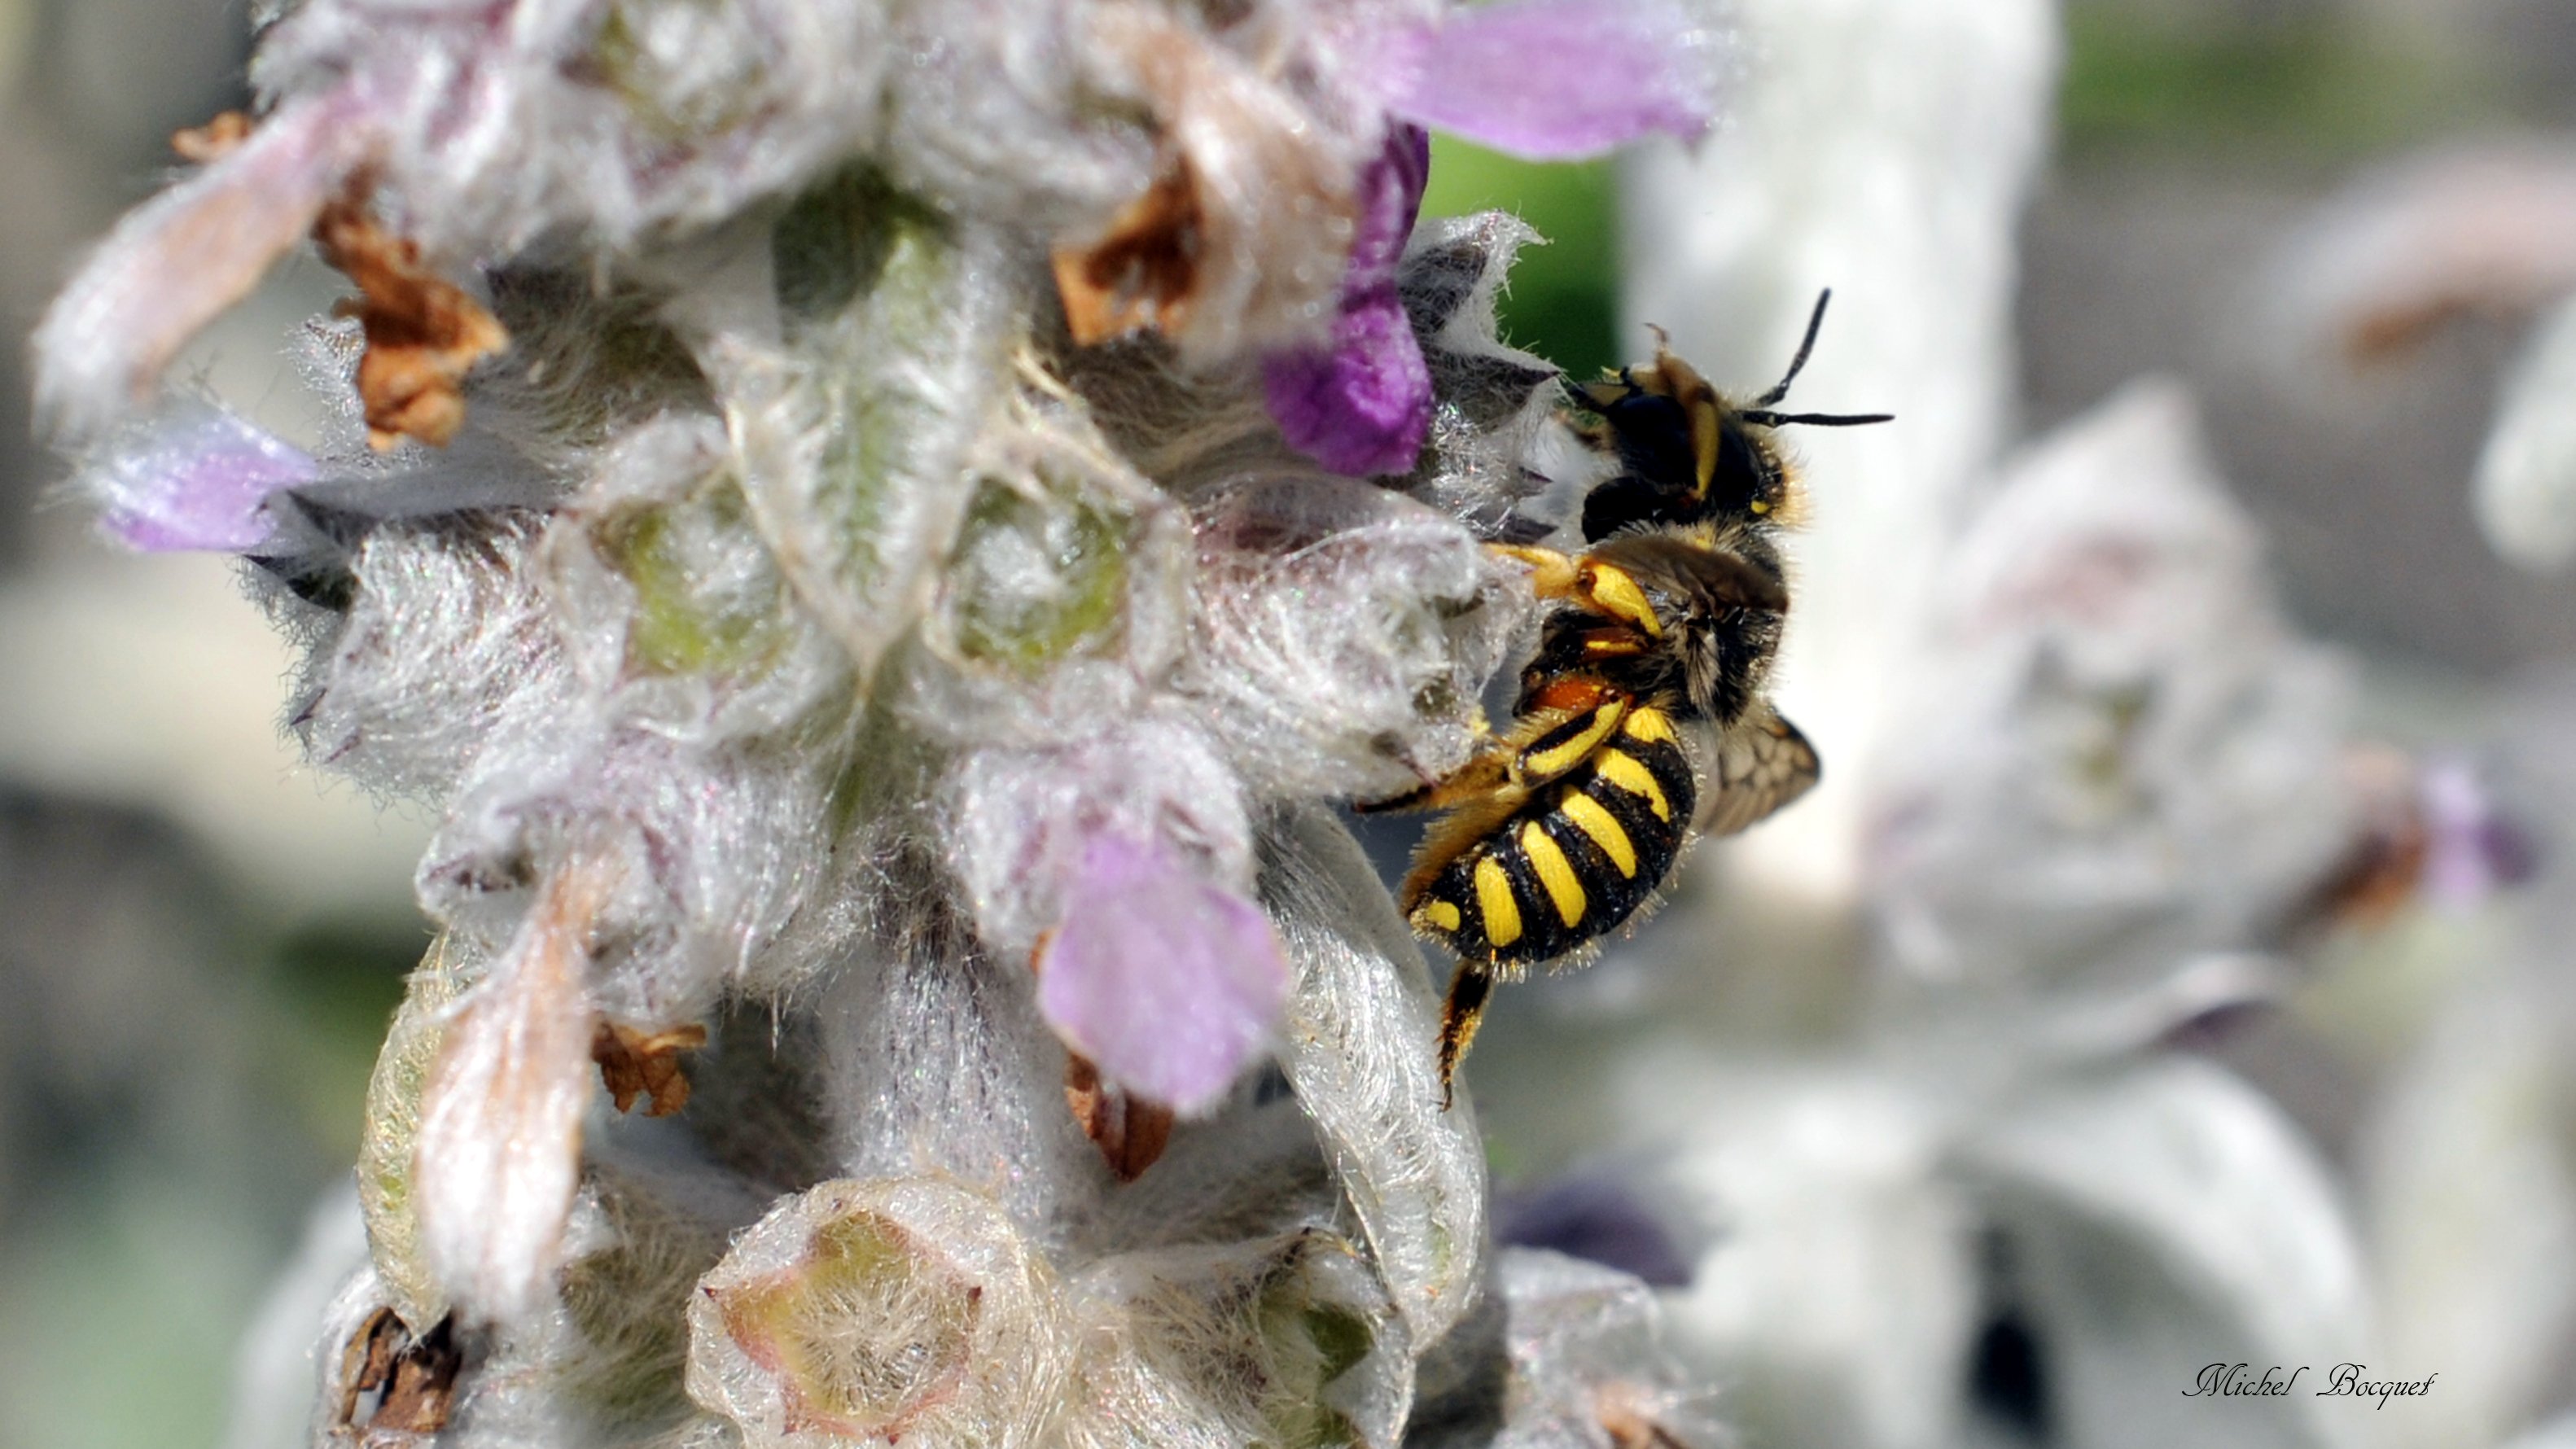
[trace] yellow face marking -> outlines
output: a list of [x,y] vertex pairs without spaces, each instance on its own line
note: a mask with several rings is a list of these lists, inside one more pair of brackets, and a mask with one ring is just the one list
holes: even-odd
[[1672,819],[1671,805],[1660,785],[1646,766],[1634,757],[1616,749],[1601,751],[1595,762],[1601,775],[1628,792],[1646,799],[1657,818],[1667,821]]
[[1562,813],[1569,819],[1607,855],[1623,877],[1633,879],[1637,873],[1638,859],[1634,844],[1616,818],[1604,807],[1588,796],[1570,792],[1560,807]]
[[1611,616],[1641,629],[1651,637],[1661,637],[1660,622],[1644,592],[1625,570],[1610,565],[1586,562],[1577,581],[1588,602]]
[[1625,733],[1642,741],[1660,743],[1677,742],[1677,737],[1669,716],[1659,709],[1642,708],[1635,711],[1627,720]]
[[1523,825],[1519,838],[1522,848],[1532,861],[1541,882],[1564,925],[1571,927],[1579,923],[1585,913],[1586,899],[1583,887],[1566,855],[1536,820]]
[[1718,454],[1719,414],[1715,406],[1703,402],[1690,408],[1692,441],[1696,466],[1696,495],[1704,499],[1709,491]]
[[1751,512],[1757,515],[1767,514],[1771,509],[1771,504],[1764,500],[1756,498],[1750,502],[1749,507]]
[[1525,754],[1520,762],[1524,776],[1542,780],[1552,778],[1574,768],[1617,728],[1628,709],[1626,701],[1614,697],[1596,709],[1591,723],[1573,737],[1543,750]]
[[1443,900],[1433,900],[1424,904],[1417,913],[1417,921],[1428,928],[1444,932],[1455,932],[1462,923],[1462,913],[1455,903]]
[[1507,875],[1496,860],[1488,857],[1479,861],[1473,871],[1473,881],[1488,943],[1496,947],[1508,946],[1522,936],[1522,921]]

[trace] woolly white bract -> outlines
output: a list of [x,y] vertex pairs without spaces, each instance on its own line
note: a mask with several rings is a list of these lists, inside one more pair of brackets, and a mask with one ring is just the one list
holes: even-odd
[[[439,813],[417,892],[442,934],[392,1031],[371,1091],[358,1194],[372,1252],[325,1325],[316,1439],[465,1444],[1395,1444],[1415,1419],[1534,1445],[1627,1442],[1691,1399],[1633,1348],[1652,1316],[1633,1279],[1520,1264],[1495,1299],[1473,1109],[1442,1111],[1426,968],[1379,882],[1320,801],[1398,793],[1461,764],[1484,731],[1477,702],[1531,604],[1478,541],[1524,528],[1553,421],[1554,369],[1496,343],[1491,302],[1526,228],[1496,216],[1415,229],[1429,120],[1550,156],[1707,124],[1706,34],[1660,0],[1539,0],[1454,13],[1438,0],[992,3],[737,0],[310,0],[262,11],[258,116],[192,137],[200,166],[118,226],[59,300],[37,339],[40,404],[121,538],[139,547],[235,551],[279,623],[308,648],[288,717],[316,763]],[[176,349],[308,234],[361,295],[305,340],[339,420],[310,455],[160,381]]]

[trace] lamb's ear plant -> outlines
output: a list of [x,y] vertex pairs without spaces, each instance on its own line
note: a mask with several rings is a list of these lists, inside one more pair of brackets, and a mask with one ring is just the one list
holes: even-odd
[[[106,238],[36,334],[39,408],[113,535],[136,548],[226,550],[305,657],[286,715],[317,765],[437,812],[416,890],[439,935],[386,1039],[357,1176],[372,1257],[321,1324],[315,1442],[498,1445],[1284,1445],[1676,1442],[1698,1411],[1645,1344],[1649,1299],[1608,1270],[1494,1258],[1473,1108],[1441,1109],[1426,964],[1328,801],[1400,792],[1463,761],[1529,597],[1479,542],[1526,519],[1558,396],[1554,369],[1496,340],[1492,302],[1526,229],[1502,214],[1416,225],[1432,126],[1547,159],[1708,125],[1714,37],[1669,0],[1234,0],[275,0],[257,7],[256,109],[181,137],[190,166]],[[332,422],[301,448],[163,375],[189,338],[308,240],[352,294],[300,342]]]

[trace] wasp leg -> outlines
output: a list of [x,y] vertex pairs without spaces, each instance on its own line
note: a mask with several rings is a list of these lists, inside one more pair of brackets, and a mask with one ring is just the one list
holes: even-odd
[[1509,734],[1489,742],[1460,769],[1441,779],[1394,796],[1352,803],[1354,813],[1369,814],[1430,810],[1453,810],[1490,801],[1498,792],[1540,784],[1567,771],[1614,729],[1632,701],[1630,696],[1593,678],[1557,680],[1537,700],[1523,702],[1532,717],[1521,720]]
[[1579,567],[1574,557],[1552,549],[1521,545],[1487,544],[1488,551],[1524,564],[1532,569],[1531,589],[1541,598],[1577,598],[1574,589]]
[[1351,802],[1350,809],[1356,814],[1398,813],[1431,808],[1437,784],[1428,784],[1400,794],[1373,800]]
[[1506,741],[1487,747],[1457,771],[1438,781],[1395,796],[1352,804],[1353,812],[1364,814],[1450,809],[1490,796],[1510,782],[1519,748]]
[[1462,964],[1455,974],[1445,1002],[1438,1048],[1438,1069],[1442,1090],[1442,1107],[1445,1112],[1454,1102],[1454,1076],[1478,1029],[1494,979],[1473,964]]
[[1487,544],[1489,551],[1525,564],[1532,569],[1531,588],[1540,599],[1562,599],[1654,638],[1662,636],[1662,623],[1648,597],[1630,570],[1589,553],[1579,558],[1539,547]]

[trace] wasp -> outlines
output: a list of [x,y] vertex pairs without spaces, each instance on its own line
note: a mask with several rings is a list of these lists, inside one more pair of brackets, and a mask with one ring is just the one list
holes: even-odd
[[1661,331],[1654,360],[1569,391],[1595,419],[1581,433],[1618,468],[1584,498],[1581,554],[1505,544],[1490,547],[1529,566],[1533,590],[1546,604],[1535,654],[1523,672],[1512,725],[1448,779],[1363,809],[1444,811],[1418,849],[1400,899],[1413,928],[1453,950],[1460,962],[1445,1003],[1438,1058],[1444,1093],[1475,1033],[1494,983],[1587,950],[1653,899],[1692,837],[1740,832],[1802,795],[1819,780],[1819,757],[1804,736],[1772,708],[1765,691],[1791,601],[1778,541],[1803,511],[1798,475],[1773,438],[1782,425],[1849,426],[1889,421],[1890,416],[1775,412],[1811,355],[1831,293],[1820,296],[1787,374],[1750,404],[1737,405],[1671,351]]

